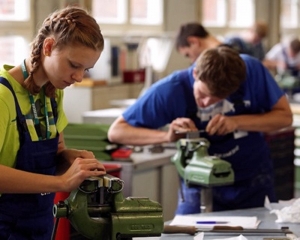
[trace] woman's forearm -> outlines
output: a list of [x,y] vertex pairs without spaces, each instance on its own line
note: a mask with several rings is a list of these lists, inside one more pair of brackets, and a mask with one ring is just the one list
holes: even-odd
[[0,165],[0,193],[39,193],[52,192],[61,191],[63,188],[62,178],[49,175],[36,174],[29,172],[19,170],[12,168],[6,166]]

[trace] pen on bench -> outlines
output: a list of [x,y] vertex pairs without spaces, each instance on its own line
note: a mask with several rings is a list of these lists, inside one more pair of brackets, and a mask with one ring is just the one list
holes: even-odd
[[196,224],[226,224],[229,222],[225,221],[196,221]]

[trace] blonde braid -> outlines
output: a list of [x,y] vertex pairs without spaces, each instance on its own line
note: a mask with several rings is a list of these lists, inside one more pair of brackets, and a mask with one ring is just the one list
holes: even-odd
[[28,77],[23,83],[23,87],[27,89],[31,94],[36,94],[40,91],[40,87],[36,85],[34,81],[33,80],[33,73],[38,69],[39,65],[41,52],[43,44],[43,42],[47,35],[44,33],[46,32],[41,29],[39,33],[36,37],[34,41],[33,43],[32,41],[31,63],[32,67]]

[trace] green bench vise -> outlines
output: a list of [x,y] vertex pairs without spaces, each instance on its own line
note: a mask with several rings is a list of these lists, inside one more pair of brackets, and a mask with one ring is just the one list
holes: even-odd
[[124,198],[122,192],[124,182],[118,178],[107,174],[100,177],[86,179],[77,190],[72,191],[67,199],[54,205],[53,210],[54,217],[58,219],[62,217],[67,217],[75,230],[86,238],[96,240],[119,240],[124,239],[128,240],[134,237],[147,237],[160,236],[163,231],[164,224],[163,219],[163,212],[160,204],[147,198],[131,197]]
[[192,184],[199,185],[206,187],[209,187],[232,184],[234,181],[234,173],[231,167],[230,163],[215,156],[209,156],[207,151],[210,144],[208,140],[203,138],[184,139],[177,140],[177,151],[170,161],[174,163],[179,174],[184,180],[185,184],[188,186]]

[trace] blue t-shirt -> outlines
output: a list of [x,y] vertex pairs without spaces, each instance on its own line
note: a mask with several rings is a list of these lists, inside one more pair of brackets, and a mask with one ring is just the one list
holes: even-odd
[[[130,125],[155,129],[162,127],[170,123],[177,118],[186,117],[191,118],[195,123],[198,129],[204,129],[212,117],[220,113],[226,115],[257,114],[270,111],[277,102],[284,94],[266,68],[258,60],[248,55],[240,54],[246,65],[247,76],[245,81],[237,91],[222,101],[205,108],[199,108],[196,104],[193,93],[193,84],[194,80],[192,74],[193,66],[189,67],[188,69],[177,71],[152,85],[144,95],[123,113],[123,117]],[[238,131],[224,136],[217,136],[201,135],[209,140],[210,144],[209,150],[209,154],[217,156],[231,163],[235,174],[235,181],[248,179],[260,173],[269,172],[272,170],[272,162],[267,144],[262,133],[256,132],[251,132]]]

